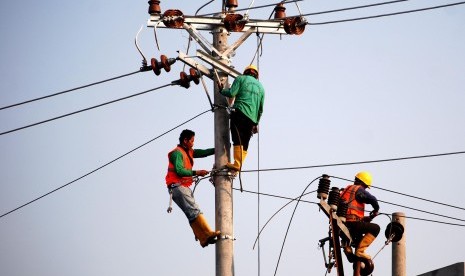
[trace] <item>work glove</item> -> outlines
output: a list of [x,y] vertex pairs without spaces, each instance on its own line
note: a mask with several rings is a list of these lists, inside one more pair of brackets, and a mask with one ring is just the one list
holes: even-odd
[[202,176],[202,177],[210,173],[206,170],[196,170],[196,175],[198,176]]

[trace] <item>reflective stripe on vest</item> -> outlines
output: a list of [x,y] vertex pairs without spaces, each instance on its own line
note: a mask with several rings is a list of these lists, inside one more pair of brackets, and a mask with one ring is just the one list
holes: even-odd
[[361,219],[365,216],[364,215],[365,204],[363,203],[358,202],[355,198],[356,193],[361,186],[359,185],[348,185],[344,190],[341,195],[341,197],[343,201],[348,203],[347,218],[351,217],[348,215],[354,215],[358,218]]
[[165,176],[166,184],[168,185],[176,183],[180,183],[182,186],[186,186],[186,187],[190,186],[193,182],[192,176],[190,176],[180,177],[175,171],[175,169],[174,164],[171,163],[170,158],[171,154],[176,151],[182,152],[184,168],[187,170],[192,170],[193,164],[193,150],[191,149],[188,154],[187,154],[186,150],[179,146],[178,146],[168,153],[168,159],[169,163],[168,166],[168,171],[166,177]]

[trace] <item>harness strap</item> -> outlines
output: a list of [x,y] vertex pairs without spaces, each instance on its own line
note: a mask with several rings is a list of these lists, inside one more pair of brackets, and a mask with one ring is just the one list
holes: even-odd
[[167,210],[167,213],[171,213],[172,211],[172,198],[173,194],[172,190],[175,188],[179,187],[182,184],[178,183],[173,183],[175,184],[170,184],[168,185],[169,195],[169,206]]

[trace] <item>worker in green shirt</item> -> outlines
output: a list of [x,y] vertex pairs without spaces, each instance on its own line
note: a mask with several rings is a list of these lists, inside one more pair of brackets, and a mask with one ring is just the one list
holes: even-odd
[[230,128],[234,151],[234,163],[227,163],[227,167],[236,171],[240,171],[247,154],[249,142],[253,134],[258,133],[258,126],[263,110],[265,93],[264,88],[258,79],[259,75],[257,67],[253,65],[249,65],[244,70],[243,74],[237,77],[230,88],[225,89],[219,84],[221,94],[229,98],[234,99],[233,110],[230,116]]
[[[181,132],[179,139],[179,144],[172,150],[168,154],[168,170],[165,179],[170,197],[182,210],[186,216],[193,231],[195,236],[199,241],[201,246],[204,247],[216,242],[221,231],[212,231],[196,202],[192,191],[190,188],[193,182],[193,176],[205,176],[210,173],[206,170],[193,170],[194,158],[200,158],[209,156],[214,154],[214,148],[204,149],[194,149],[195,132],[187,129]],[[171,212],[171,205],[168,211]]]

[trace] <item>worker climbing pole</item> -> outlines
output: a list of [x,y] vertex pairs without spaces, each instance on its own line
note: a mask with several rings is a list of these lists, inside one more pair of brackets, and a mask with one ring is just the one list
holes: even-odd
[[[222,231],[216,241],[216,275],[227,276],[234,276],[233,249],[234,238],[232,209],[233,203],[233,193],[232,184],[236,171],[240,170],[247,150],[242,143],[248,141],[250,137],[241,136],[241,128],[233,118],[231,122],[236,122],[236,127],[230,131],[239,134],[233,141],[234,145],[241,146],[234,150],[234,162],[229,162],[230,156],[229,117],[231,113],[242,115],[250,121],[250,131],[258,131],[258,123],[263,107],[264,89],[258,81],[258,68],[254,66],[247,67],[243,75],[232,67],[231,57],[235,55],[235,50],[252,34],[280,34],[299,35],[303,33],[307,22],[303,16],[286,17],[284,2],[278,3],[274,10],[275,18],[267,20],[256,20],[249,18],[248,11],[243,15],[236,12],[239,5],[237,0],[222,1],[222,8],[220,12],[211,16],[188,16],[178,9],[162,10],[160,1],[150,0],[148,11],[150,15],[147,26],[154,29],[155,40],[158,50],[160,44],[157,32],[158,28],[177,29],[184,29],[189,35],[202,49],[197,50],[195,56],[179,51],[177,59],[171,59],[162,55],[159,61],[153,57],[149,66],[137,43],[136,36],[136,45],[143,58],[141,71],[152,71],[158,76],[163,68],[168,73],[173,63],[178,59],[190,67],[189,74],[181,71],[179,80],[173,81],[172,85],[179,85],[187,89],[192,81],[197,85],[201,80],[214,113],[215,141],[215,164],[211,174],[215,188],[215,229]],[[252,92],[260,96],[252,100],[257,104],[253,114],[238,114],[244,111],[240,105],[230,106],[232,100],[228,101],[225,95],[231,98],[242,97],[239,90],[242,80],[253,83],[255,87]],[[213,103],[203,80],[204,76],[212,80],[214,87],[214,99]],[[233,44],[228,45],[228,37],[233,33],[243,33]],[[213,34],[212,43],[202,35],[201,31],[207,31]],[[229,89],[228,76],[240,80]],[[294,0],[287,3],[297,2]]]
[[[320,240],[319,245],[323,250],[325,265],[328,272],[334,267],[337,267],[338,276],[343,276],[344,272],[341,254],[341,247],[348,261],[353,264],[354,276],[363,276],[370,275],[374,269],[374,264],[372,258],[365,251],[378,235],[380,228],[377,224],[371,223],[371,220],[378,215],[379,206],[375,197],[368,193],[365,189],[370,188],[372,180],[371,175],[367,172],[359,172],[355,177],[354,184],[348,186],[344,189],[340,189],[336,187],[330,188],[330,176],[324,175],[320,178],[317,197],[320,199],[319,205],[321,210],[326,214],[329,219],[330,228],[328,237]],[[388,225],[385,233],[387,238],[386,245],[395,240],[401,240],[403,233],[403,227],[398,223],[393,221]],[[374,209],[369,216],[364,216],[364,207],[365,203],[371,204]],[[329,240],[328,260],[324,251],[324,245]],[[352,248],[355,247],[355,254]]]

